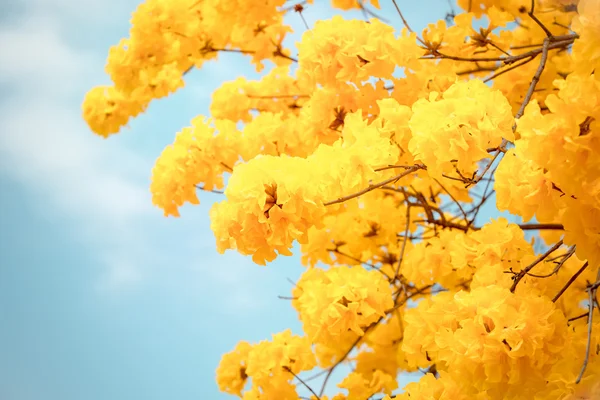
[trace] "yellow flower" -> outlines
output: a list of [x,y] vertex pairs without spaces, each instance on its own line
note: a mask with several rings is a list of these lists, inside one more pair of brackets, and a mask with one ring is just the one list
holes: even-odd
[[512,149],[506,152],[495,173],[495,179],[496,201],[498,209],[502,211],[506,210],[510,212],[522,216],[526,222],[535,216],[538,222],[551,222],[563,206],[559,192],[554,189],[551,180],[546,177],[543,170],[521,154]]
[[[326,271],[311,269],[307,270],[298,283],[293,293],[295,298],[292,304],[298,310],[305,332],[313,342],[334,349],[341,345],[340,351],[342,355],[347,342],[351,343],[356,337],[364,335],[365,329],[385,316],[385,312],[389,310],[393,305],[391,289],[385,278],[376,271],[367,271],[361,265],[351,267],[334,267]],[[319,357],[322,363],[328,364],[328,360],[323,357]]]
[[377,369],[372,375],[372,378],[366,379],[362,374],[354,372],[350,373],[342,382],[338,384],[338,387],[348,390],[347,400],[362,400],[370,397],[378,393],[386,393],[387,395],[391,395],[392,391],[396,389],[398,385],[394,376],[385,373]]
[[403,349],[408,354],[417,358],[425,356],[434,363],[441,364],[455,381],[464,382],[476,392],[486,392],[493,399],[514,399],[532,396],[546,386],[546,377],[557,361],[563,358],[563,353],[569,344],[569,339],[565,317],[548,298],[528,293],[511,293],[508,289],[496,286],[474,288],[471,292],[461,291],[455,295],[443,293],[422,301],[416,308],[405,311],[406,328]]
[[325,212],[316,185],[306,185],[306,182],[311,182],[315,174],[309,161],[301,158],[287,157],[259,156],[244,164],[237,166],[229,180],[225,193],[227,200],[220,203],[216,203],[211,210],[211,227],[217,239],[217,250],[222,253],[229,248],[237,249],[241,254],[252,255],[253,261],[262,265],[276,258],[276,252],[285,255],[291,255],[290,250],[295,239],[301,243],[306,242],[308,229],[314,226],[321,227],[321,219]]
[[223,185],[223,172],[228,171],[237,158],[236,146],[239,142],[236,133],[234,124],[229,121],[216,122],[216,126],[219,131],[215,136],[215,129],[209,126],[207,121],[202,117],[197,117],[192,122],[192,126],[183,129],[177,136],[173,145],[167,147],[158,159],[152,171],[151,191],[153,204],[163,209],[165,216],[179,216],[178,208],[186,202],[193,204],[199,204],[196,185],[200,185],[205,190],[221,189]]
[[577,72],[584,76],[594,71],[598,74],[600,67],[600,10],[596,0],[579,0],[577,9],[579,14],[573,20],[572,30],[579,34],[579,38],[574,41],[573,48],[573,57],[576,67]]
[[83,112],[83,116],[93,132],[106,138],[110,135],[118,132],[121,127],[126,124],[129,119],[136,116],[145,109],[146,104],[128,97],[111,86],[98,86],[89,91],[86,95],[82,106]]
[[314,28],[304,34],[301,41],[298,45],[299,57],[299,77],[307,76],[314,84],[336,87],[349,81],[359,84],[370,77],[385,78],[390,79],[395,68],[399,63],[407,64],[410,60],[414,60],[419,54],[419,50],[414,41],[414,37],[406,39],[395,39],[392,28],[375,19],[368,22],[357,20],[345,20],[340,16],[335,16],[330,20],[317,22]]
[[422,161],[428,167],[428,171],[432,176],[441,178],[442,174],[456,175],[454,168],[458,169],[463,175],[471,176],[476,169],[478,161],[489,156],[486,149],[499,146],[503,138],[514,140],[512,129],[513,119],[509,103],[499,91],[492,90],[481,81],[476,79],[466,82],[457,82],[442,94],[432,93],[429,100],[423,99],[416,101],[412,106],[413,114],[409,123],[412,134],[408,149],[416,159]]
[[253,347],[248,342],[242,341],[236,345],[234,350],[222,356],[220,363],[216,371],[216,379],[220,390],[224,392],[240,396],[248,378],[247,372],[248,356]]

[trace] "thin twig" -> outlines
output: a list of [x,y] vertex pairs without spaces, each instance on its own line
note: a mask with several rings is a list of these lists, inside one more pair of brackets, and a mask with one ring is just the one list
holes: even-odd
[[346,201],[360,196],[373,190],[398,180],[420,169],[426,169],[425,165],[421,164],[417,164],[400,174],[381,182],[375,184],[371,184],[366,188],[360,191],[353,194],[349,195],[324,203],[325,206],[341,203]]
[[208,190],[201,186],[197,185],[195,185],[196,188],[200,190],[217,194],[224,194],[224,192],[223,191],[215,190]]
[[412,33],[414,32],[410,27],[408,23],[404,17],[396,1],[397,0],[392,0],[395,7],[404,25],[407,29],[408,31]]
[[[515,117],[515,121],[519,119],[523,115],[524,111],[530,100],[534,92],[536,86],[539,81],[547,60],[548,52],[550,44],[551,39],[547,37],[544,40],[542,50],[542,54],[538,68],[535,74],[532,79],[531,83],[524,99]],[[516,130],[516,121],[514,127],[513,125],[513,130]]]
[[316,394],[316,392],[306,383],[296,374],[288,367],[284,365],[283,369],[289,372],[301,383],[315,396],[317,400],[320,400],[320,396]]
[[519,224],[520,229],[525,230],[564,230],[564,226],[561,224]]
[[346,352],[333,366],[329,368],[327,373],[325,377],[320,391],[318,396],[323,396],[327,383],[330,377],[333,372],[348,356],[352,351],[365,336],[370,327],[375,325],[380,321],[376,321],[378,322],[371,325],[365,329],[363,336],[358,336],[351,346]]
[[408,234],[410,223],[410,208],[411,208],[410,204],[406,204],[406,222],[403,241],[399,257],[394,276],[395,280],[398,276],[403,259],[405,253],[406,245],[406,244],[408,240]]
[[382,269],[375,265],[371,263],[362,260],[358,258],[341,251],[340,250],[336,248],[337,249],[327,249],[327,250],[348,258],[357,262],[361,264],[363,264],[379,272],[386,277],[387,281],[391,279],[391,277],[386,274]]
[[575,317],[570,318],[566,321],[568,322],[571,322],[585,317],[588,316],[588,312],[585,312]]
[[413,167],[413,165],[387,165],[389,166],[381,167],[373,170],[376,172],[379,172],[385,170],[399,168],[407,169]]
[[503,74],[508,72],[528,63],[533,60],[537,56],[532,56],[520,62],[514,64],[507,68],[500,71],[496,72],[484,80],[483,79],[484,84],[502,75]]
[[300,4],[299,4],[294,7],[294,11],[298,13],[300,16],[307,30],[310,30],[310,28],[302,13],[302,12],[304,9],[304,7]]
[[479,175],[474,178],[471,183],[468,184],[467,187],[471,185],[472,184],[476,184],[483,179],[485,175],[500,155],[500,154],[504,154],[506,150],[506,146],[508,145],[508,141],[506,139],[502,139],[502,141],[496,152],[492,158]]
[[548,38],[554,37],[547,27],[534,15],[535,0],[531,0],[531,8],[529,12],[528,13],[529,17],[533,19],[535,23],[542,28],[546,34]]
[[574,255],[576,248],[574,244],[564,255],[556,257],[555,258],[546,260],[547,262],[551,262],[561,257],[563,258],[557,263],[557,264],[551,273],[542,275],[533,274],[528,272],[528,276],[531,276],[537,278],[547,278],[556,274],[557,274],[567,260],[571,258],[573,254]]
[[[544,51],[542,47],[521,54],[510,56],[488,57],[481,57],[477,58],[473,57],[462,57],[449,55],[441,53],[438,51],[432,56],[425,56],[419,58],[423,59],[430,59],[432,60],[441,58],[445,58],[457,61],[478,62],[501,62],[505,64],[511,64],[526,58],[540,54]],[[566,47],[573,43],[575,39],[579,38],[579,35],[575,34],[570,35],[556,36],[552,37],[552,43],[548,45],[547,51],[549,50]]]
[[[404,25],[410,33],[413,33],[414,32],[410,27],[407,21],[404,17],[398,5],[396,0],[392,0],[395,7]],[[417,39],[421,44],[425,45],[424,41],[417,35]]]
[[553,252],[559,248],[563,243],[562,239],[553,246],[529,265],[518,273],[514,278],[514,281],[510,289],[511,292],[514,292],[518,284],[523,277],[532,269],[539,263],[549,256]]
[[577,378],[575,383],[579,384],[582,378],[587,366],[589,359],[591,344],[592,333],[593,319],[593,314],[595,298],[598,286],[600,283],[600,267],[598,270],[596,283],[589,286],[587,289],[589,296],[589,301],[588,308],[589,306],[588,323],[588,332],[586,349],[586,353],[582,367],[580,372]]
[[551,302],[556,302],[561,296],[571,285],[579,276],[588,266],[588,262],[586,261],[583,265],[568,281],[563,287],[554,297]]
[[468,224],[468,217],[460,203],[457,200],[451,193],[450,191],[446,189],[442,183],[437,179],[435,177],[435,181],[439,184],[443,191],[445,191],[458,207],[462,214],[464,218],[466,223]]
[[245,95],[249,98],[262,99],[266,99],[287,98],[306,98],[310,97],[309,95],[301,94],[284,94],[264,95],[255,95],[247,94]]

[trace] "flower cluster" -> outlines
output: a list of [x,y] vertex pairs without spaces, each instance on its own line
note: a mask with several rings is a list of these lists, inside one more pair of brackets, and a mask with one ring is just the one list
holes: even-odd
[[434,361],[459,383],[472,386],[471,392],[486,392],[491,398],[504,399],[531,397],[546,387],[546,377],[569,344],[565,317],[549,299],[533,295],[512,293],[508,290],[497,286],[475,288],[470,292],[462,291],[456,294],[444,293],[423,301],[416,308],[405,311],[406,326],[403,350],[418,363],[428,363],[427,358]]
[[203,183],[202,190],[223,189],[223,173],[230,170],[238,155],[235,149],[238,140],[234,124],[227,121],[220,121],[216,126],[219,132],[215,135],[215,129],[210,127],[203,117],[197,117],[192,122],[192,126],[184,129],[177,134],[174,144],[166,148],[158,159],[152,172],[151,190],[153,203],[164,210],[165,216],[179,216],[178,208],[186,202],[193,204],[198,204],[197,185]]
[[241,397],[247,383],[251,379],[251,388],[243,393],[243,399],[252,399],[275,398],[285,400],[294,400],[298,399],[295,386],[291,381],[302,371],[311,370],[315,365],[315,357],[312,352],[310,343],[307,338],[294,335],[289,330],[273,335],[272,341],[265,341],[252,345],[247,342],[239,342],[233,351],[224,355],[217,369],[217,382],[221,390]]
[[310,269],[305,272],[293,292],[295,299],[292,304],[298,312],[303,325],[304,331],[311,340],[317,344],[317,355],[321,365],[327,366],[339,359],[358,336],[362,336],[369,327],[379,321],[393,305],[391,288],[388,282],[377,271],[368,271],[360,266],[346,267],[340,266],[324,271],[320,269]]
[[497,147],[501,144],[503,138],[513,140],[512,126],[513,122],[510,106],[502,94],[498,91],[492,90],[481,81],[476,79],[466,82],[457,82],[441,94],[432,93],[428,99],[420,99],[412,106],[413,114],[409,123],[413,135],[408,148],[415,158],[427,165],[429,173],[437,177],[458,170],[464,175],[471,176],[476,169],[476,162],[488,156],[487,149]]
[[396,38],[393,33],[393,28],[375,19],[368,22],[357,20],[344,20],[341,16],[336,16],[330,20],[317,22],[312,30],[304,34],[302,40],[298,45],[299,57],[299,76],[305,76],[315,84],[337,87],[348,82],[359,84],[373,77],[390,79],[397,65],[408,65],[419,55],[419,49],[415,46],[413,35]]

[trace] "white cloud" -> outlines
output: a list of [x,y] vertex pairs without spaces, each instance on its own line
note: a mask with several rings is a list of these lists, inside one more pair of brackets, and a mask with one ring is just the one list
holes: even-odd
[[[94,79],[92,71],[98,70],[94,64],[102,61],[69,46],[59,32],[60,21],[47,17],[39,17],[39,13],[21,19],[20,23],[0,30],[0,42],[5,44],[0,55],[0,82],[9,86],[9,97],[0,103],[0,162],[1,172],[22,183],[38,195],[40,208],[46,212],[62,214],[66,220],[74,224],[83,241],[90,246],[102,247],[108,267],[104,282],[115,287],[134,283],[140,279],[139,260],[128,252],[129,247],[142,248],[146,242],[138,222],[152,214],[161,215],[152,208],[147,183],[152,161],[141,157],[119,144],[118,140],[105,141],[90,132],[82,118],[79,103],[84,92]],[[144,254],[152,252],[137,251]]]
[[[0,40],[3,44],[2,56],[3,61],[0,65],[0,79],[8,81],[18,82],[23,85],[22,89],[35,89],[29,85],[38,84],[38,89],[45,90],[51,89],[58,92],[73,90],[74,86],[68,84],[69,80],[80,81],[84,75],[89,64],[89,56],[81,53],[76,53],[66,45],[59,36],[58,27],[58,21],[42,15],[36,14],[22,19],[18,26],[1,29],[0,34]],[[59,84],[63,87],[54,87]]]
[[141,272],[139,267],[129,261],[119,258],[112,260],[107,260],[108,267],[108,271],[98,283],[97,289],[103,292],[113,293],[116,288],[121,288],[125,286],[129,286],[139,282],[142,278]]
[[141,1],[137,0],[28,0],[26,7],[27,13],[39,12],[47,15],[58,16],[65,19],[69,19],[76,18],[80,20],[98,21],[104,25],[109,21],[118,17],[123,14],[129,15]]

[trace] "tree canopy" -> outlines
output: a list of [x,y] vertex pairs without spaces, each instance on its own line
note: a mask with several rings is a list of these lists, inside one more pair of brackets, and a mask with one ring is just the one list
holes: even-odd
[[[341,15],[309,25],[302,12],[321,1],[145,0],[132,15],[130,35],[109,50],[106,71],[114,84],[92,88],[83,101],[83,116],[94,133],[106,137],[119,132],[129,120],[144,112],[152,100],[168,96],[184,86],[185,75],[226,52],[237,52],[265,74],[254,82],[241,76],[213,92],[209,116],[198,116],[179,132],[155,162],[150,188],[153,203],[168,216],[177,216],[184,203],[199,204],[198,191],[212,191],[224,197],[209,210],[218,251],[235,250],[263,266],[298,246],[305,269],[289,299],[303,326],[302,336],[287,330],[259,343],[241,342],[216,365],[216,382],[221,390],[246,400],[489,399],[599,399],[600,395],[600,307],[597,296],[600,279],[600,75],[600,3],[596,0],[459,0],[446,17],[415,33],[402,13],[400,0],[386,2],[394,14],[381,12],[378,0],[330,0]],[[302,19],[305,31],[294,49],[284,46],[291,18]],[[339,394],[326,396],[331,375],[344,362],[352,367],[337,384]],[[398,388],[399,372],[423,371],[420,381]],[[360,10],[365,19],[344,19],[344,10]],[[492,206],[498,215],[482,222],[482,208]],[[516,224],[500,216],[502,212],[515,216]]]

